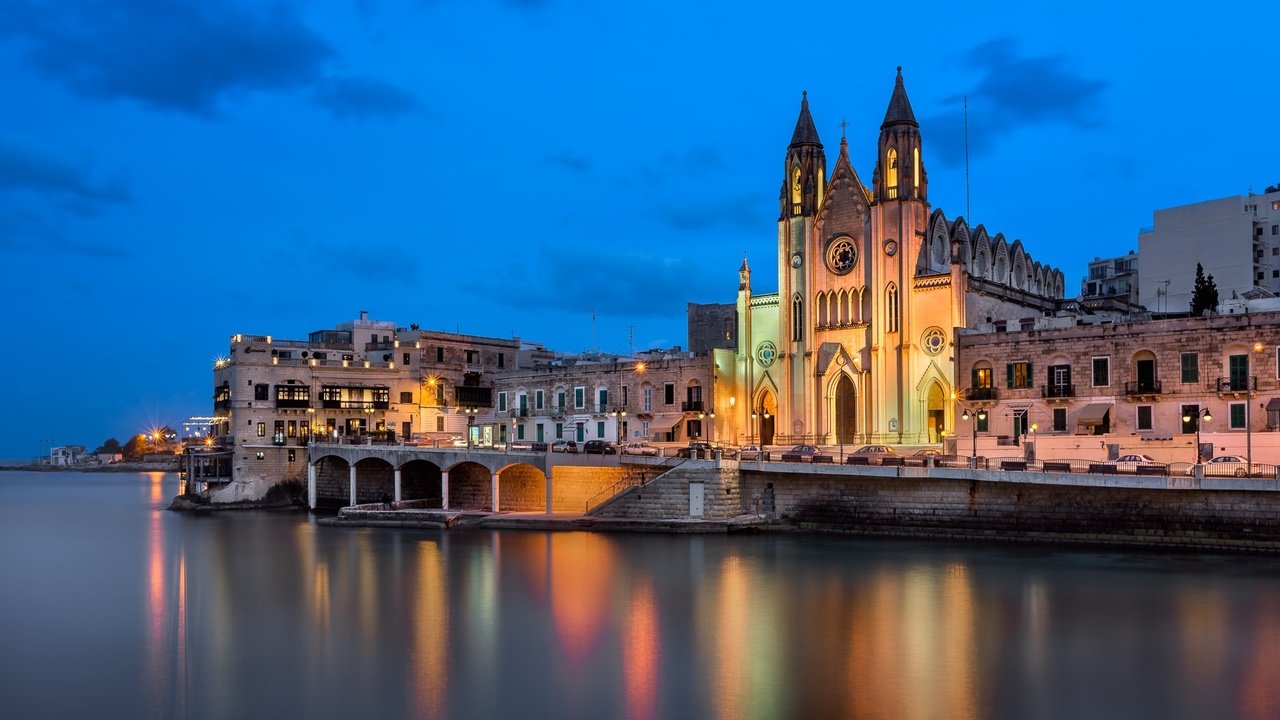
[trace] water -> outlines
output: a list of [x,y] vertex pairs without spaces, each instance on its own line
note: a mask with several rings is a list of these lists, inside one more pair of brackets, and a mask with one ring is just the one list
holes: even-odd
[[174,475],[0,473],[0,717],[7,718],[543,718],[1280,718],[1280,558],[1109,552],[801,536],[674,536],[535,532],[354,530],[318,527],[301,513],[237,512],[195,517],[162,510],[178,488]]

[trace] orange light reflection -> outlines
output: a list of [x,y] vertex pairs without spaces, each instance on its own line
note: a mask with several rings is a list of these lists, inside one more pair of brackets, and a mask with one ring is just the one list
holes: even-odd
[[656,717],[656,707],[660,646],[659,623],[655,599],[650,584],[645,581],[638,581],[632,591],[628,615],[623,662],[624,666],[626,717],[631,720],[647,720]]

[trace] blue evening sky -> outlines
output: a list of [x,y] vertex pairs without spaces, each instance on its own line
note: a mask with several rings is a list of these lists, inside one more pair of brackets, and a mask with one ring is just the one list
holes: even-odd
[[1092,257],[1127,253],[1154,209],[1246,192],[1280,182],[1275,3],[1209,11],[1193,3],[968,3],[590,2],[586,0],[56,0],[6,0],[0,9],[0,259],[4,266],[6,344],[0,365],[8,390],[0,457],[36,456],[53,444],[87,444],[211,412],[211,366],[235,331],[296,339],[369,310],[373,318],[437,329],[540,341],[556,349],[626,351],[631,325],[636,347],[685,345],[685,302],[732,302],[743,252],[753,265],[757,290],[775,290],[775,234],[783,156],[805,90],[832,165],[845,117],[854,168],[870,182],[877,134],[899,64],[923,135],[931,201],[952,219],[965,211],[962,97],[969,96],[972,222],[1023,240],[1033,258],[1062,268],[1072,294]]

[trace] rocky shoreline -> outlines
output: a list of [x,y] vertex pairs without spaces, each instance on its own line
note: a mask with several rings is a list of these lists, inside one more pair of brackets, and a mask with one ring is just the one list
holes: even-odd
[[122,462],[105,465],[95,464],[60,466],[40,464],[0,466],[0,471],[66,472],[115,472],[124,473],[147,472],[178,472],[181,464],[175,459],[173,462]]

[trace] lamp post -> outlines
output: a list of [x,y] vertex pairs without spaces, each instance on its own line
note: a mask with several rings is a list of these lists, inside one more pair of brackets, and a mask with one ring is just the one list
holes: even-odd
[[976,461],[977,456],[976,449],[977,427],[979,422],[984,422],[988,419],[988,414],[985,408],[973,408],[959,399],[959,393],[951,392],[951,400],[962,408],[962,412],[961,419],[967,421],[972,420],[971,430],[972,442],[972,453],[971,457]]
[[467,416],[467,447],[468,451],[472,450],[473,427],[475,422],[475,417],[481,408],[468,406],[461,409]]
[[1196,445],[1195,461],[1197,465],[1202,462],[1201,445],[1201,422],[1212,422],[1212,416],[1208,408],[1204,408],[1192,413],[1185,414],[1181,417],[1184,423],[1194,422],[1196,437],[1195,441]]
[[[1252,380],[1254,376],[1248,375],[1246,378],[1246,393],[1245,414],[1246,436],[1246,453],[1247,471],[1249,476],[1253,477],[1252,460],[1251,427],[1251,409],[1253,390],[1257,382]],[[1255,342],[1252,348],[1254,353],[1261,353],[1264,345],[1260,342]]]
[[614,406],[611,411],[611,415],[615,420],[615,430],[616,442],[620,452],[624,442],[625,434],[623,427],[627,413],[625,406]]

